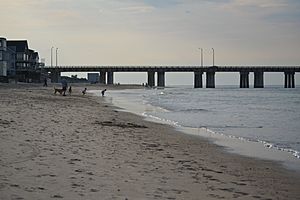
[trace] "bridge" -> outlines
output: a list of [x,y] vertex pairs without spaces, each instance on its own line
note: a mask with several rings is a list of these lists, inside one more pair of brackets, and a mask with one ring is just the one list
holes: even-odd
[[215,88],[215,74],[218,72],[240,72],[240,88],[249,88],[249,73],[254,73],[254,88],[264,88],[264,72],[280,72],[284,73],[284,79],[283,83],[285,88],[295,88],[295,73],[300,72],[300,66],[206,66],[202,67],[198,66],[58,66],[54,67],[46,66],[42,69],[49,73],[50,71],[50,75],[52,82],[59,82],[60,78],[61,72],[100,72],[100,83],[105,84],[114,84],[114,72],[147,72],[148,76],[148,84],[151,88],[155,86],[155,73],[157,73],[157,87],[165,87],[165,72],[190,72],[194,73],[194,88],[203,88],[203,83],[202,78],[204,72],[206,75],[206,88]]

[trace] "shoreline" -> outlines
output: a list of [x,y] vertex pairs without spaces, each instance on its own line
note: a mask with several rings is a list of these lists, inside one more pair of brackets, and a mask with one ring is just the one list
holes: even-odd
[[[244,156],[250,157],[255,159],[259,159],[268,160],[281,163],[286,169],[290,170],[294,170],[300,173],[300,159],[293,154],[298,151],[294,150],[290,150],[278,148],[264,141],[257,141],[251,140],[244,138],[231,135],[226,135],[218,133],[204,127],[194,128],[196,127],[187,127],[180,125],[176,122],[170,120],[159,118],[150,114],[145,114],[148,112],[160,112],[165,110],[162,108],[147,104],[147,105],[136,102],[133,100],[117,94],[119,96],[109,96],[106,100],[110,103],[120,108],[119,110],[135,114],[140,116],[144,118],[145,120],[157,123],[166,124],[172,126],[176,130],[182,132],[186,134],[198,136],[202,139],[208,140],[213,143],[224,148],[224,152],[233,153]],[[92,91],[96,95],[98,95],[98,92]],[[268,148],[266,145],[272,146]]]
[[300,192],[297,187],[300,183],[299,174],[286,170],[273,162],[244,157],[224,152],[222,148],[207,141],[199,139],[195,140],[195,136],[184,134],[175,130],[171,126],[145,121],[139,116],[129,113],[117,111],[115,107],[97,97],[80,95],[80,88],[74,87],[74,94],[64,97],[57,95],[53,95],[53,88],[29,87],[11,89],[5,86],[0,88],[1,101],[0,114],[1,154],[0,195],[1,199],[11,199],[12,197],[20,199],[54,199],[58,198],[73,199],[99,199],[99,195],[104,199],[218,199],[222,198],[229,199],[237,198],[250,199],[298,199]]

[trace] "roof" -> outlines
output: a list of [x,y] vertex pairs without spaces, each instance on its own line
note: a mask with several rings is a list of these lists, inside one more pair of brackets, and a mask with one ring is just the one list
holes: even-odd
[[24,52],[28,49],[28,45],[27,40],[8,40],[7,43],[8,48],[10,46],[14,46],[16,47],[16,51],[19,52]]

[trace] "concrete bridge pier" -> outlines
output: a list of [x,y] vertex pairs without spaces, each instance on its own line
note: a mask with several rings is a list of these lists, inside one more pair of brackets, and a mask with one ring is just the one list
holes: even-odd
[[114,72],[107,72],[107,84],[111,84],[112,85],[114,81]]
[[153,87],[155,86],[155,72],[153,71],[148,71],[147,75],[148,73],[148,86]]
[[99,80],[101,84],[106,84],[106,71],[100,71],[100,80]]
[[195,71],[194,74],[194,88],[202,88],[203,86],[202,80],[202,76],[203,72],[201,71]]
[[249,88],[249,72],[245,71],[241,71],[240,74],[240,88]]
[[51,81],[53,83],[60,83],[61,81],[61,72],[56,71],[52,71],[50,75]]
[[157,73],[158,77],[157,75],[157,81],[158,87],[165,87],[165,72],[163,71],[158,71]]
[[264,88],[264,72],[262,71],[255,71],[254,74],[254,88]]
[[285,83],[284,87],[287,88],[295,88],[295,72],[286,72],[284,73],[285,75]]
[[206,73],[206,88],[215,88],[215,71],[209,71],[207,72]]

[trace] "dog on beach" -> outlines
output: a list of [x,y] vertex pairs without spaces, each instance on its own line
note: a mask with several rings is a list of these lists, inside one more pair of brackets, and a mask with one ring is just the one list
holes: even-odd
[[63,89],[55,88],[54,86],[54,94],[59,93],[59,94],[63,94],[64,90]]

